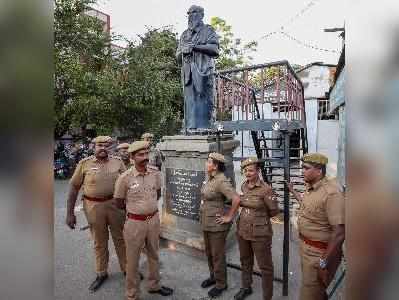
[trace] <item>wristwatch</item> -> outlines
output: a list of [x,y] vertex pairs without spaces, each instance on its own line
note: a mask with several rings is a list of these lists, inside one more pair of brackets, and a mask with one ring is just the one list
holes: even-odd
[[327,260],[322,258],[320,258],[319,263],[319,265],[321,269],[325,269],[327,266]]

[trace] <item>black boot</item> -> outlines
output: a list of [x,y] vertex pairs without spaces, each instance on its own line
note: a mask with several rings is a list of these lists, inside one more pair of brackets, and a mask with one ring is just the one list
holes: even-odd
[[211,289],[208,293],[209,297],[211,298],[215,298],[221,295],[223,291],[227,290],[227,285],[223,288],[219,288],[215,287]]
[[213,278],[211,277],[207,279],[202,282],[201,285],[202,288],[207,288],[215,284],[216,284],[216,280]]
[[163,286],[160,286],[162,287],[158,290],[154,291],[147,291],[152,294],[156,293],[161,295],[164,296],[169,296],[173,294],[173,289]]
[[108,276],[106,273],[105,275],[99,276],[97,275],[96,279],[90,284],[89,289],[92,293],[93,292],[97,291],[108,277]]
[[252,292],[253,292],[251,287],[247,288],[241,288],[240,290],[234,297],[235,300],[243,300],[248,296],[252,294]]

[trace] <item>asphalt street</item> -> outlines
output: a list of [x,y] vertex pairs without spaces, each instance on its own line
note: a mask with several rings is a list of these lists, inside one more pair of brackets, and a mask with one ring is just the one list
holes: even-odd
[[[60,181],[56,180],[54,184],[55,198],[55,216],[54,223],[55,245],[55,299],[64,300],[71,299],[75,300],[86,299],[124,299],[124,278],[119,268],[116,255],[110,239],[110,251],[109,278],[97,292],[92,295],[88,290],[88,286],[95,277],[94,266],[94,254],[88,229],[80,232],[79,228],[87,224],[79,202],[77,206],[76,211],[78,223],[77,229],[71,230],[65,225],[66,201],[68,186],[67,181]],[[194,300],[207,299],[207,289],[202,289],[199,284],[208,276],[208,266],[205,260],[184,254],[171,249],[161,249],[160,254],[162,284],[175,289],[174,296],[166,297],[146,293],[146,279],[141,284],[141,300],[171,299],[182,300]],[[295,229],[293,226],[290,242],[289,281],[289,297],[282,297],[282,283],[275,280],[273,299],[298,299],[298,294],[301,278],[298,251],[298,242]],[[275,277],[282,278],[283,224],[273,224],[274,235],[273,240],[273,257],[275,272]],[[228,268],[228,289],[219,299],[225,300],[233,298],[240,288],[240,270]],[[235,241],[227,252],[228,262],[239,265],[239,250]],[[260,277],[254,275],[253,294],[246,299],[250,300],[261,299],[261,284]],[[147,268],[146,260],[143,256],[140,267],[145,277]]]

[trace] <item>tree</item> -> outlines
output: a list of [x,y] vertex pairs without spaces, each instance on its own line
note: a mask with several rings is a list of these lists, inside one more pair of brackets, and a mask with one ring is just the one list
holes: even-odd
[[235,38],[232,30],[232,26],[227,24],[226,21],[218,17],[212,17],[210,25],[214,28],[216,32],[220,37],[220,53],[219,57],[216,62],[216,66],[217,70],[222,70],[241,66],[248,65],[253,58],[249,55],[256,51],[257,43],[256,41],[251,41],[244,44],[240,38]]
[[71,129],[84,129],[90,127],[98,134],[109,134],[117,133],[137,138],[144,131],[153,131],[158,137],[164,134],[174,134],[179,126],[182,108],[180,81],[180,71],[175,60],[175,50],[177,46],[177,36],[170,28],[150,29],[141,37],[138,43],[131,42],[125,51],[114,51],[111,42],[120,37],[107,34],[99,20],[84,13],[97,0],[55,0],[54,48],[55,58],[54,94],[55,106],[55,137],[58,138]]
[[127,52],[128,66],[128,75],[127,90],[129,102],[127,105],[134,105],[135,117],[138,122],[135,128],[130,127],[126,119],[120,126],[137,132],[149,131],[153,132],[157,138],[166,134],[175,134],[181,126],[181,121],[183,109],[182,93],[180,79],[180,69],[176,62],[175,55],[178,41],[177,34],[169,28],[153,29],[148,27],[148,31],[141,37],[139,43],[135,45],[131,43]]
[[[97,122],[99,116],[104,116],[109,106],[105,102],[107,98],[102,85],[111,83],[103,81],[111,77],[108,73],[110,69],[105,66],[114,64],[110,49],[111,37],[104,31],[101,22],[93,17],[88,16],[85,12],[89,9],[89,5],[94,4],[96,0],[55,0],[54,19],[54,58],[55,64],[54,87],[55,115],[55,138],[59,137],[72,128],[84,128],[91,123],[100,124],[99,132],[109,131],[113,124],[108,122]],[[113,80],[112,84],[116,84]]]

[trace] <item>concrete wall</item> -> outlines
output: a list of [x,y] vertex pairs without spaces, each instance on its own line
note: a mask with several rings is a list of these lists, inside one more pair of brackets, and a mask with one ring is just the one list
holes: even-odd
[[319,134],[318,105],[317,98],[324,98],[329,90],[331,85],[331,81],[336,67],[313,65],[297,73],[303,84],[304,88],[305,106],[307,127],[308,149],[309,152],[318,152],[318,146],[317,142]]
[[312,99],[314,100],[305,100],[305,106],[307,129],[308,148],[308,152],[316,152],[317,148],[317,143],[318,121],[318,104],[317,99]]
[[317,141],[317,147],[316,151],[322,153],[328,157],[329,161],[327,168],[327,175],[332,176],[337,176],[338,148],[339,126],[339,122],[336,120],[318,120]]
[[345,148],[346,140],[346,114],[345,105],[339,107],[339,127],[338,150],[338,157],[337,174],[337,178],[338,182],[342,188],[343,187],[346,186],[346,146]]

